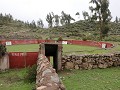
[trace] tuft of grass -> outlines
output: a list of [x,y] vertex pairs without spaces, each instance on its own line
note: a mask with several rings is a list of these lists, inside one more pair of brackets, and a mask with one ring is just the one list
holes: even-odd
[[25,76],[25,80],[23,81],[31,83],[35,81],[36,81],[36,77],[37,73],[36,68],[37,70],[37,65],[35,63],[32,67],[28,67],[27,71],[27,75]]
[[64,84],[65,85],[67,90],[120,90],[120,67],[117,67],[113,68],[101,69],[85,70],[77,70],[65,71],[59,72],[59,76],[62,77],[62,80]]
[[0,73],[0,90],[32,90],[35,86],[35,82],[31,83],[24,82],[24,77],[27,73],[27,71],[26,73],[27,69],[13,69],[11,70],[10,70],[3,72]]

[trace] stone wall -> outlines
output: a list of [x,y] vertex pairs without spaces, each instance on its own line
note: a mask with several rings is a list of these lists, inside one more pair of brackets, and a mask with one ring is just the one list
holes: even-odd
[[83,69],[88,70],[96,68],[104,68],[113,67],[120,66],[120,53],[115,53],[117,54],[103,55],[78,55],[80,56],[74,55],[67,55],[69,56],[65,55],[63,56],[62,59],[62,69]]
[[52,66],[46,57],[44,55],[40,54],[38,57],[37,65],[37,69],[36,84],[36,90],[65,90],[65,88],[61,81],[60,80],[57,73],[56,74],[55,68],[54,70]]
[[1,58],[0,59],[0,71],[4,70],[9,69],[9,58],[7,54],[5,55]]

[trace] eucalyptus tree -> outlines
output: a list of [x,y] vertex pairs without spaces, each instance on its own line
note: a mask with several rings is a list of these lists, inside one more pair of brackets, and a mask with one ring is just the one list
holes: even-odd
[[78,12],[77,11],[75,15],[79,17],[77,18],[80,18],[80,13]]
[[75,15],[80,15],[79,11],[78,13],[77,11]]
[[120,22],[119,21],[118,17],[116,15],[115,22],[116,23]]
[[54,14],[54,18],[55,26],[59,26],[59,25],[60,19],[59,21],[60,17],[61,16],[55,15]]
[[75,21],[75,19],[70,16],[72,15],[68,14],[66,18],[66,22],[68,23],[65,24],[70,24],[71,21]]
[[43,28],[44,25],[42,19],[39,19],[37,22],[38,27]]
[[69,24],[71,24],[69,23],[73,20],[74,21],[76,20],[70,16],[72,15],[68,14],[67,14],[63,11],[60,13],[62,14],[61,17],[61,23],[62,25]]
[[61,13],[61,20],[60,18],[61,25],[65,25],[66,17],[66,12],[65,14],[63,10]]
[[110,21],[112,17],[111,18],[111,13],[109,9],[109,0],[91,0],[90,3],[94,4],[94,8],[93,6],[90,6],[89,8],[91,11],[92,15],[92,19],[97,22],[98,22],[99,26],[99,28],[98,28],[100,31],[100,39],[102,40],[103,37],[108,34],[109,28],[108,24]]
[[36,29],[36,24],[34,20],[30,23],[30,28],[34,29],[35,27]]
[[13,18],[12,15],[8,14],[2,15],[4,14],[0,13],[0,25],[4,25],[3,24],[7,25],[7,24],[12,22]]
[[53,22],[54,14],[52,11],[51,13],[47,14],[46,21],[48,22],[48,26],[51,28],[53,26]]
[[84,11],[82,13],[85,21],[86,20],[90,17],[89,16],[88,12]]
[[0,13],[0,25],[4,24],[3,23],[3,15],[4,14]]

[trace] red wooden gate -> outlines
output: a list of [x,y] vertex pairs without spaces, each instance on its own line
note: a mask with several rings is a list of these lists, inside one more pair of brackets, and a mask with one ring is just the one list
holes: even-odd
[[34,63],[35,65],[38,57],[38,52],[10,52],[9,55],[9,64],[11,69],[14,68],[22,68],[34,65]]

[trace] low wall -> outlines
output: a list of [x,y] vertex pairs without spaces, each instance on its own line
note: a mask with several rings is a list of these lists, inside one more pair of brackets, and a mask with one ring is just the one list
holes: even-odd
[[60,80],[57,73],[56,74],[55,68],[54,70],[52,66],[46,57],[44,55],[40,54],[38,57],[37,65],[37,69],[36,84],[36,90],[65,90],[65,88],[61,81]]
[[62,68],[65,69],[65,68],[68,69],[84,69],[88,70],[96,68],[104,68],[113,67],[120,66],[120,53],[115,53],[117,54],[105,55],[78,55],[80,56],[72,55],[68,56],[66,55],[62,57]]
[[0,60],[0,71],[3,70],[9,69],[9,59],[7,54],[3,56]]
[[[105,44],[106,46],[106,48],[110,48],[114,46],[113,44],[105,42],[89,41],[75,40],[64,40],[62,41],[67,41],[68,44],[81,45],[91,46],[98,47],[102,48],[102,45]],[[24,44],[37,44],[46,42],[50,43],[53,42],[57,42],[54,40],[39,40],[35,39],[37,40],[1,40],[1,43],[4,44],[11,45]],[[62,42],[61,40],[60,42]]]

